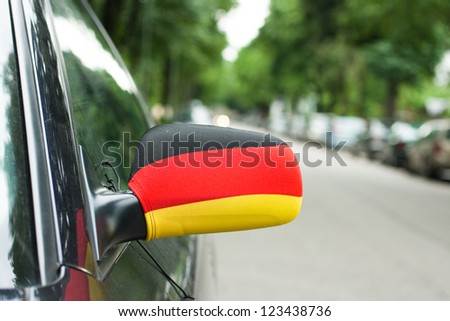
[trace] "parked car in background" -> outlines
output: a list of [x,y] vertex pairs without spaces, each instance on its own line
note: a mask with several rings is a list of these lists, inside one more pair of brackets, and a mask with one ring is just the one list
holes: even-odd
[[340,144],[344,143],[344,148],[353,149],[358,141],[358,137],[364,132],[365,128],[365,120],[362,118],[354,116],[336,116],[331,119],[330,131],[327,135],[327,147],[334,147]]
[[450,119],[437,119],[425,122],[419,129],[419,137],[417,141],[412,144],[408,150],[409,155],[408,160],[408,168],[413,171],[431,178],[443,177],[446,171],[450,171]]
[[367,121],[365,129],[359,138],[355,149],[356,153],[362,153],[366,155],[370,159],[375,159],[379,157],[384,147],[386,136],[388,131],[386,126],[381,120],[377,119],[371,119]]
[[381,155],[381,159],[384,163],[396,166],[405,166],[408,162],[408,154],[409,146],[415,142],[418,138],[418,130],[412,125],[406,122],[396,121],[389,129]]

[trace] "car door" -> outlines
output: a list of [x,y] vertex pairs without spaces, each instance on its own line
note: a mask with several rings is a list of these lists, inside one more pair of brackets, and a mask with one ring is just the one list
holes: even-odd
[[[87,175],[92,175],[91,179],[96,180],[105,188],[114,191],[123,191],[128,189],[127,182],[133,158],[134,145],[151,125],[141,98],[130,76],[107,35],[101,27],[86,1],[50,1],[52,20],[65,71],[66,93],[71,108],[73,128],[76,142],[81,146],[89,168]],[[195,271],[196,239],[192,237],[179,237],[146,242],[135,241],[124,247],[113,260],[109,268],[111,272],[101,281],[91,277],[83,281],[83,277],[79,277],[79,284],[69,283],[66,299],[145,300],[186,299],[193,296],[193,283]],[[79,258],[74,264],[73,275],[80,274],[76,270],[93,271],[89,265],[93,258],[89,250],[79,252],[71,256]],[[87,247],[83,240],[79,240],[78,248]]]

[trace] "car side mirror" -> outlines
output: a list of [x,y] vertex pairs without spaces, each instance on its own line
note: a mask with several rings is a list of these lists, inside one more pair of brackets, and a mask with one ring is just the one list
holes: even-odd
[[141,204],[146,224],[146,240],[175,236],[254,229],[284,224],[294,219],[300,211],[302,200],[302,181],[298,162],[292,150],[285,142],[271,135],[248,131],[204,125],[182,124],[153,126],[143,137],[138,146],[128,185]]
[[86,205],[82,212],[93,259],[92,266],[79,267],[100,279],[104,279],[123,252],[128,241],[142,239],[151,240],[159,238],[197,234],[253,229],[281,225],[294,219],[299,213],[302,202],[302,181],[298,162],[291,148],[283,141],[268,134],[204,125],[172,124],[153,127],[143,136],[138,145],[128,184],[130,191],[120,192],[112,191],[101,185],[82,147],[80,149],[84,199]]

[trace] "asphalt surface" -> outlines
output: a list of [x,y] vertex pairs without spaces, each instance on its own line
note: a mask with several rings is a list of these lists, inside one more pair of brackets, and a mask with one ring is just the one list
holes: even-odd
[[[298,217],[292,222],[283,226],[259,230],[211,235],[216,247],[218,275],[218,300],[450,300],[450,182],[434,181],[411,174],[401,169],[390,167],[344,152],[338,152],[346,167],[333,158],[331,167],[326,164],[326,150],[310,147],[306,160],[304,142],[294,142],[294,152],[300,152],[304,189],[303,207]],[[314,167],[305,165],[318,160],[323,161],[322,165]],[[253,128],[234,124],[234,127]]]

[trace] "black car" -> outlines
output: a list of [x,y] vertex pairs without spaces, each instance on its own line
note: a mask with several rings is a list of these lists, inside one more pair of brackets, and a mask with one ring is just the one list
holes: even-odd
[[[86,1],[33,0],[13,1],[0,0],[0,7],[0,257],[0,300],[168,300],[210,298],[213,281],[207,239],[192,235],[270,226],[285,223],[297,215],[301,205],[302,189],[299,167],[292,152],[283,141],[262,134],[230,129],[219,129],[212,126],[178,125],[154,126],[144,103],[117,52]],[[271,163],[263,162],[268,151]]]

